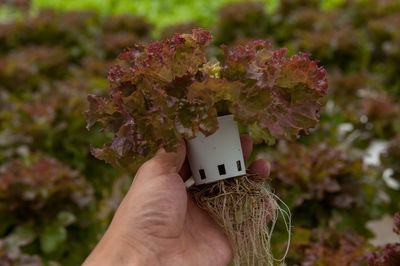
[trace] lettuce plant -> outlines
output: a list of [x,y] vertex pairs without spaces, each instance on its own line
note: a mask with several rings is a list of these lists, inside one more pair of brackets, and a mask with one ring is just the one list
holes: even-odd
[[40,11],[36,16],[27,16],[26,19],[7,22],[0,25],[0,54],[6,54],[11,50],[21,46],[31,46],[40,45],[45,43],[52,47],[57,46],[62,46],[67,50],[64,52],[75,59],[77,59],[89,54],[93,50],[91,46],[90,37],[93,37],[94,28],[98,23],[98,16],[92,12],[69,11],[64,13],[49,9],[45,9]]
[[[357,150],[353,149],[343,150],[325,143],[311,143],[307,145],[292,142],[288,143],[281,141],[275,150],[269,153],[272,169],[271,173],[272,179],[271,184],[277,195],[285,200],[296,218],[293,224],[308,228],[313,228],[319,225],[327,225],[335,222],[336,229],[353,228],[359,233],[367,235],[370,234],[364,225],[371,219],[376,218],[382,210],[376,206],[379,201],[377,188],[372,183],[372,179],[367,177],[368,171],[363,165],[362,158],[357,154]],[[356,213],[357,219],[352,218]]]
[[0,84],[11,91],[17,92],[33,90],[37,89],[42,84],[49,82],[49,79],[58,79],[63,78],[66,74],[65,68],[67,68],[69,59],[62,48],[56,47],[34,46],[15,49],[6,56],[0,58]]
[[8,6],[23,10],[29,10],[31,6],[31,0],[5,0],[7,1],[2,1],[2,5]]
[[140,40],[143,41],[148,40],[150,35],[151,26],[144,18],[140,17],[124,15],[116,16],[110,16],[105,17],[101,24],[102,34],[98,41],[98,45],[100,50],[104,52],[104,57],[107,59],[114,59],[124,48],[132,46],[135,43]]
[[[373,64],[372,66],[375,72],[377,72],[381,74],[385,82],[386,90],[392,92],[393,94],[400,95],[398,74],[399,70],[398,62],[400,59],[400,38],[397,30],[400,25],[400,17],[399,12],[395,12],[395,13],[369,20],[366,28],[374,48],[372,55]],[[400,8],[400,4],[397,3],[399,9]]]
[[[32,261],[39,261],[37,256],[24,255],[24,250],[28,253],[38,254],[52,258],[58,259],[62,257],[68,257],[68,245],[75,245],[74,234],[81,232],[87,232],[91,230],[90,226],[94,226],[94,214],[90,211],[93,204],[93,188],[81,174],[51,157],[38,153],[34,153],[23,158],[12,160],[0,167],[0,214],[2,221],[0,228],[0,261],[8,262],[12,265]],[[90,222],[84,219],[91,217]],[[38,262],[34,265],[40,265]]]
[[257,141],[272,143],[278,138],[293,139],[316,125],[321,107],[321,98],[326,94],[327,88],[326,71],[305,54],[295,55],[289,58],[284,57],[286,49],[273,50],[267,41],[253,41],[244,46],[238,46],[232,49],[224,48],[224,63],[207,61],[204,51],[211,39],[209,31],[198,29],[191,34],[177,34],[171,39],[163,41],[153,42],[147,45],[139,44],[121,53],[119,57],[122,63],[111,68],[109,73],[110,93],[109,97],[88,96],[90,107],[86,113],[88,130],[98,122],[102,124],[102,130],[111,131],[115,136],[112,142],[106,144],[101,148],[92,148],[92,152],[96,157],[112,164],[134,169],[141,162],[160,148],[164,148],[168,151],[174,151],[181,139],[192,139],[199,131],[207,136],[213,134],[218,128],[217,116],[231,113],[243,128]]
[[368,259],[368,265],[384,266],[389,265],[399,265],[400,261],[400,243],[397,243],[393,244],[388,244],[381,248],[374,251],[369,254]]
[[12,204],[0,204],[0,211],[4,216],[8,215],[17,217],[32,218],[37,218],[55,216],[63,208],[55,208],[55,206],[61,206],[67,210],[72,212],[87,207],[93,199],[93,190],[84,178],[79,173],[64,165],[52,157],[38,153],[26,158],[25,162],[20,159],[15,159],[4,165],[0,171],[0,199]]
[[300,240],[295,240],[292,244],[292,249],[288,256],[287,261],[289,265],[359,265],[357,266],[366,265],[365,259],[360,259],[364,252],[368,251],[369,245],[367,245],[365,238],[352,231],[340,232],[328,227],[323,227],[310,230],[299,228],[294,229],[296,235],[297,231],[301,236]]
[[[99,121],[103,131],[111,131],[115,138],[101,148],[92,148],[92,152],[96,157],[114,165],[120,165],[133,172],[137,166],[161,148],[171,151],[175,151],[182,139],[192,139],[200,132],[209,137],[218,130],[218,116],[233,114],[234,120],[258,142],[274,143],[276,138],[293,139],[316,125],[321,107],[321,98],[326,94],[327,86],[326,71],[304,53],[288,58],[284,57],[286,49],[272,50],[268,41],[253,41],[244,46],[238,46],[232,49],[223,45],[224,63],[207,61],[204,51],[211,39],[211,33],[197,28],[190,34],[175,34],[172,39],[151,43],[147,45],[138,44],[120,54],[119,58],[123,64],[112,67],[109,73],[110,87],[111,91],[109,97],[88,96],[89,108],[86,112],[88,130]],[[233,252],[233,265],[242,265],[247,261],[258,260],[259,264],[272,263],[268,234],[269,230],[267,217],[276,217],[279,207],[272,194],[263,184],[252,181],[245,176],[240,179],[227,179],[205,186],[203,190],[194,192],[197,203],[211,215],[224,231],[230,241]],[[231,219],[239,214],[246,216],[242,222]],[[222,195],[222,200],[210,201],[216,193]],[[258,212],[247,212],[250,203]],[[256,198],[249,193],[249,189],[256,192]],[[241,226],[243,230],[232,230]],[[224,193],[232,189],[232,193]],[[243,188],[244,195],[240,192]]]
[[[396,242],[398,243],[387,244],[381,247],[378,247],[369,252],[366,252],[362,257],[364,261],[368,261],[368,265],[380,266],[393,265],[400,265],[400,241]],[[393,230],[396,234],[400,236],[400,216],[398,212],[394,216],[394,226]]]
[[218,25],[216,32],[215,43],[218,44],[227,43],[231,44],[240,39],[249,39],[260,38],[260,36],[265,36],[271,32],[271,17],[267,15],[264,3],[260,2],[245,1],[245,2],[228,3],[219,10]]
[[353,101],[344,106],[343,109],[349,122],[353,124],[355,128],[364,134],[359,138],[370,141],[377,138],[380,139],[392,139],[400,130],[400,120],[399,115],[400,109],[400,105],[396,99],[396,97],[385,92],[380,92],[366,89],[358,90],[357,97],[352,99]]
[[[309,230],[302,228],[295,228],[295,234],[293,248],[289,254],[287,262],[292,265],[340,265],[369,266],[376,266],[399,265],[400,261],[400,243],[387,244],[383,246],[379,246],[375,247],[368,243],[367,239],[353,231],[347,230],[343,232],[339,232],[331,227],[322,227]],[[400,217],[397,212],[394,217],[394,230],[397,235],[400,223]]]
[[280,16],[285,17],[289,16],[294,11],[303,8],[310,8],[314,9],[319,10],[320,2],[321,1],[315,0],[281,0],[279,3],[278,12],[277,12]]

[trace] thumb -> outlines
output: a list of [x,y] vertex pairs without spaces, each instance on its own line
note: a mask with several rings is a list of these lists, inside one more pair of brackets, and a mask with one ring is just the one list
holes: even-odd
[[149,175],[156,176],[174,173],[178,173],[182,166],[185,160],[186,154],[186,147],[185,143],[182,139],[176,152],[166,152],[163,148],[158,151],[153,158],[145,162],[139,169],[136,175],[136,179],[143,175],[145,176]]

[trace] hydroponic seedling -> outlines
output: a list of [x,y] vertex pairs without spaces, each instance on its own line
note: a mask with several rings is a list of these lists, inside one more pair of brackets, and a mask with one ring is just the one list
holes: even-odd
[[320,99],[327,93],[326,71],[305,54],[296,55],[289,58],[284,57],[286,49],[272,50],[268,41],[253,41],[245,46],[238,46],[233,49],[224,46],[224,61],[215,63],[207,61],[204,51],[212,37],[208,31],[197,29],[191,34],[176,34],[172,39],[144,45],[140,44],[120,54],[121,65],[114,66],[109,73],[111,94],[105,98],[89,95],[89,109],[86,113],[88,130],[98,121],[102,124],[103,130],[114,132],[114,139],[100,148],[92,148],[92,153],[99,159],[133,170],[150,157],[160,148],[175,152],[180,142],[184,138],[188,146],[188,156],[193,175],[198,186],[192,190],[200,207],[206,209],[227,234],[233,248],[235,265],[257,265],[272,264],[273,260],[269,250],[270,229],[267,225],[272,221],[272,228],[280,209],[273,194],[260,182],[255,182],[246,172],[236,123],[245,128],[254,141],[272,144],[278,139],[294,139],[316,125],[321,107]]

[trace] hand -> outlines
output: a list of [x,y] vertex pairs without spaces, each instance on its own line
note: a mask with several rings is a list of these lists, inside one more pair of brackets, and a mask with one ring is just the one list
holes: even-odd
[[[85,266],[96,265],[214,265],[227,265],[233,256],[228,240],[222,231],[206,212],[197,206],[191,196],[187,194],[184,182],[190,175],[190,169],[186,160],[186,148],[183,142],[176,153],[168,153],[163,150],[158,151],[156,155],[140,167],[127,194],[121,203],[106,233],[84,263]],[[270,167],[266,160],[256,160],[249,166],[249,171],[257,174],[262,178],[268,178]],[[249,159],[252,149],[252,139],[247,136],[241,136],[241,142],[245,160]]]

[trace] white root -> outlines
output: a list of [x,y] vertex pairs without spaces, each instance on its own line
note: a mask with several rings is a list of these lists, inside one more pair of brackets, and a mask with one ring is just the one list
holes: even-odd
[[[194,186],[191,190],[199,206],[208,212],[224,231],[228,238],[232,247],[234,255],[233,262],[234,266],[252,265],[256,266],[260,265],[272,265],[276,262],[283,262],[288,252],[289,248],[291,232],[291,216],[290,211],[287,205],[266,187],[265,182],[259,182],[252,180],[252,174],[240,177],[219,181],[211,184],[199,186]],[[271,253],[271,239],[273,231],[279,215],[282,216],[289,236],[287,247],[285,253],[281,259],[275,259]],[[284,210],[279,206],[278,202],[284,206]]]

